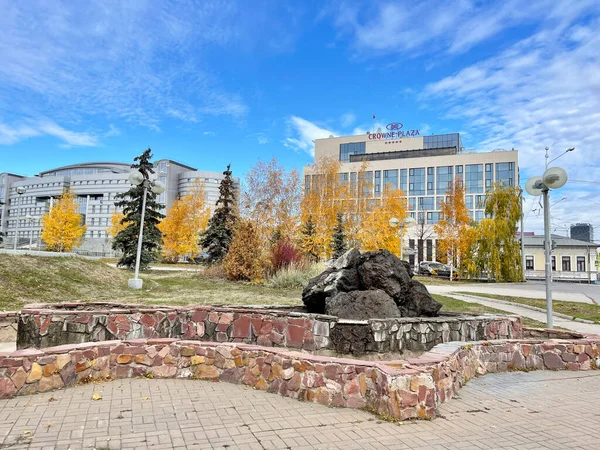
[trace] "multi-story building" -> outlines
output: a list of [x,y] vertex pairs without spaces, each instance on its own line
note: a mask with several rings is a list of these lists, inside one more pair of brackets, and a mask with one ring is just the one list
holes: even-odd
[[[371,195],[378,198],[387,186],[401,189],[406,195],[409,214],[421,225],[410,229],[405,235],[404,245],[408,244],[409,261],[413,264],[418,260],[435,260],[435,237],[432,227],[439,219],[442,202],[451,183],[457,178],[464,183],[466,193],[465,198],[466,206],[472,219],[479,222],[484,216],[484,205],[486,193],[496,181],[512,186],[518,185],[518,151],[473,152],[464,150],[459,133],[425,136],[421,136],[419,130],[404,131],[401,123],[387,124],[387,131],[350,136],[315,139],[315,161],[323,158],[338,159],[341,165],[340,179],[354,184],[364,161],[369,164],[364,175],[372,189]],[[313,166],[305,166],[304,171],[305,189],[309,189],[316,174]]]
[[[13,248],[16,239],[19,248],[38,248],[44,246],[40,239],[41,231],[41,217],[51,209],[53,201],[63,193],[64,189],[68,188],[76,195],[80,213],[87,229],[83,244],[77,251],[102,254],[110,254],[111,246],[107,232],[111,217],[115,210],[115,196],[130,189],[128,177],[132,169],[129,163],[109,162],[91,162],[61,167],[42,172],[33,178],[6,173],[0,173],[0,232],[4,233],[4,247]],[[189,193],[193,184],[200,180],[205,186],[205,201],[212,208],[217,201],[219,193],[218,188],[223,177],[222,173],[199,171],[192,167],[167,159],[156,161],[154,178],[162,182],[166,187],[165,192],[159,196],[158,201],[165,205],[164,214],[178,197]],[[239,193],[239,179],[235,178],[234,183]]]
[[571,239],[575,239],[581,241],[594,242],[594,230],[592,225],[588,223],[578,223],[570,226],[570,235]]

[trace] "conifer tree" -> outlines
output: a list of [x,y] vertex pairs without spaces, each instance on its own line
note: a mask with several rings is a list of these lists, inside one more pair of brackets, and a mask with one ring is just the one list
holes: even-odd
[[229,164],[223,173],[225,176],[220,185],[219,190],[220,194],[216,204],[216,208],[213,215],[209,220],[207,230],[201,235],[200,242],[200,246],[206,250],[208,254],[208,263],[216,263],[222,261],[228,250],[232,240],[235,226],[237,219],[237,213],[234,184]]
[[[112,246],[114,250],[122,251],[122,255],[117,264],[131,269],[135,267],[138,237],[140,226],[144,189],[144,185],[154,171],[150,160],[152,156],[151,149],[147,148],[140,156],[135,157],[131,169],[137,169],[143,176],[146,181],[138,186],[133,186],[126,192],[116,196],[120,201],[116,202],[115,206],[122,209],[124,215],[120,224],[128,224],[125,228],[118,232],[113,240]],[[144,270],[159,257],[162,235],[157,226],[164,216],[159,212],[163,207],[156,199],[157,195],[148,188],[146,196],[146,205],[144,219],[142,246],[140,261],[140,269]]]
[[343,255],[347,249],[346,238],[343,221],[343,215],[340,211],[337,214],[337,222],[332,239],[330,246],[333,251],[333,258],[336,259]]
[[223,260],[222,267],[227,279],[235,281],[248,281],[258,283],[262,281],[263,277],[264,267],[263,262],[260,256],[261,244],[258,233],[250,220],[239,220],[236,224],[236,228],[230,245],[228,251]]
[[300,247],[303,252],[308,255],[311,260],[317,262],[319,259],[319,244],[317,240],[317,230],[316,226],[313,222],[312,215],[310,215],[300,231],[300,241],[301,239]]

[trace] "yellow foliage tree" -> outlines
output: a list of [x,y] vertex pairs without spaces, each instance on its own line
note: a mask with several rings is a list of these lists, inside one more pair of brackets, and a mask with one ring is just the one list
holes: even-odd
[[440,220],[434,227],[438,237],[438,247],[441,252],[447,254],[447,262],[454,267],[459,267],[461,259],[461,251],[466,248],[465,239],[469,236],[465,232],[470,223],[470,219],[465,202],[465,189],[461,181],[457,178],[448,188],[447,195],[441,206]]
[[164,258],[175,263],[180,257],[185,256],[193,258],[199,254],[199,247],[198,242],[200,233],[206,229],[208,221],[210,217],[210,210],[207,206],[205,200],[205,191],[203,182],[196,181],[192,188],[191,192],[183,197],[176,200],[167,212],[166,217],[157,225],[162,234],[162,253]]
[[406,208],[406,202],[403,191],[397,189],[385,189],[381,198],[373,200],[374,205],[372,209],[369,213],[364,215],[363,221],[357,234],[357,239],[360,244],[361,251],[375,251],[381,249],[387,250],[395,254],[399,255],[400,251],[400,236],[397,228],[394,228],[389,225],[389,220],[394,217],[401,221],[405,219],[407,215]]
[[42,233],[41,237],[46,244],[48,250],[62,252],[70,251],[80,246],[87,227],[82,224],[82,216],[77,212],[78,206],[75,195],[68,191],[64,191],[62,196],[58,198],[49,212],[42,217]]
[[111,224],[106,230],[107,234],[113,237],[117,235],[120,231],[129,226],[130,222],[124,220],[125,216],[122,212],[115,210],[111,216],[110,220]]
[[257,284],[263,280],[265,263],[264,259],[260,255],[261,242],[258,234],[252,222],[248,220],[239,220],[236,226],[231,244],[225,257],[222,264],[223,271],[228,279],[236,281],[249,281]]

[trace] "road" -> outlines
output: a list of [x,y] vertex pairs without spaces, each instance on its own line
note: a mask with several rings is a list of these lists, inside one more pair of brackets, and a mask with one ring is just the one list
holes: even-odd
[[[529,281],[524,283],[462,283],[442,285],[437,285],[427,286],[430,291],[441,294],[460,291],[466,292],[495,294],[518,297],[516,296],[531,298],[545,298],[545,282]],[[600,304],[600,284],[590,284],[568,283],[560,282],[552,284],[553,299],[576,302]]]

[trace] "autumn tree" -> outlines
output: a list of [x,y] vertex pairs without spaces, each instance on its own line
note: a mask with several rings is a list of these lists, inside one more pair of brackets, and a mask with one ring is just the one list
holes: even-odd
[[465,189],[461,181],[458,178],[449,186],[446,197],[441,206],[440,220],[434,227],[438,237],[438,246],[441,252],[446,253],[448,262],[451,266],[451,280],[453,268],[460,266],[461,248],[464,248],[464,243],[461,241],[465,236],[464,232],[470,221],[465,202]]
[[259,256],[261,244],[257,231],[251,221],[241,219],[237,221],[234,234],[230,245],[222,263],[222,269],[228,279],[236,281],[248,281],[257,283],[263,281],[264,271],[264,260]]
[[137,186],[133,186],[127,191],[116,196],[120,200],[115,203],[115,207],[121,209],[124,216],[119,223],[126,226],[117,233],[113,240],[112,248],[123,253],[117,264],[133,270],[136,264],[137,246],[142,214],[144,192],[146,189],[146,198],[144,218],[142,246],[140,260],[140,269],[144,269],[159,257],[162,237],[161,232],[158,228],[158,224],[165,216],[159,212],[163,207],[157,200],[157,195],[146,187],[151,176],[154,172],[151,160],[152,156],[151,149],[147,148],[140,156],[135,157],[131,168],[140,171],[145,181]]
[[210,210],[207,206],[205,200],[205,191],[204,184],[197,180],[192,187],[191,192],[183,197],[176,199],[164,218],[158,226],[163,236],[162,247],[163,257],[169,261],[176,262],[180,257],[185,256],[193,258],[199,253],[198,240],[200,233],[206,229],[210,214]]
[[206,250],[208,254],[208,262],[215,263],[221,262],[227,253],[233,237],[233,234],[238,215],[234,183],[229,164],[223,173],[224,177],[220,184],[219,191],[220,195],[216,203],[216,208],[211,218],[209,219],[207,228],[200,238],[200,246]]
[[274,157],[269,163],[259,161],[248,173],[245,178],[245,183],[241,204],[243,216],[252,221],[261,241],[265,243],[277,236],[295,237],[302,195],[302,186],[299,173],[295,168],[287,173]]
[[390,227],[389,220],[395,217],[401,222],[407,217],[406,206],[406,199],[402,190],[391,188],[385,188],[380,199],[373,199],[373,207],[370,214],[366,215],[357,236],[362,251],[388,250],[392,253],[399,255],[401,242],[398,228]]
[[331,242],[330,246],[333,251],[333,258],[336,259],[343,255],[346,251],[348,247],[346,240],[346,235],[344,227],[343,214],[340,212],[338,212],[337,217],[337,222]]
[[485,210],[486,217],[480,223],[477,250],[477,264],[480,271],[488,273],[490,277],[499,282],[509,282],[520,281],[522,276],[522,265],[519,242],[516,235],[517,225],[522,213],[520,190],[518,187],[495,184],[486,195]]
[[49,212],[42,217],[42,232],[41,236],[48,250],[60,252],[68,252],[81,245],[86,230],[86,226],[82,224],[82,216],[78,212],[78,206],[75,195],[66,189],[61,196],[55,202]]
[[113,213],[110,218],[110,226],[106,230],[107,234],[113,238],[121,231],[126,228],[130,224],[125,219],[124,213],[115,209]]

